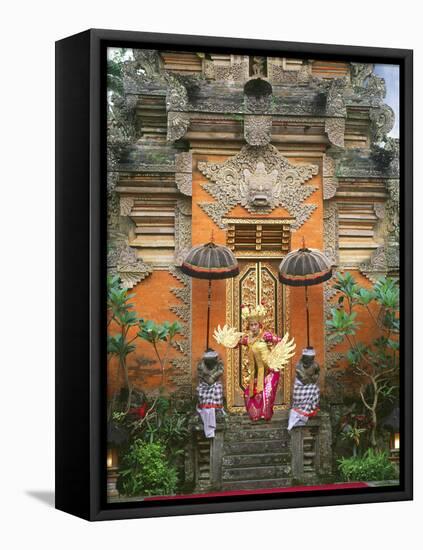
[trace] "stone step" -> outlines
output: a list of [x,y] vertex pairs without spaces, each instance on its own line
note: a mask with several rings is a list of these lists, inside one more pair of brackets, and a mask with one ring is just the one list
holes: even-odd
[[233,426],[240,425],[252,427],[286,427],[288,418],[287,417],[279,418],[274,416],[270,421],[268,421],[261,419],[257,421],[253,421],[247,416],[229,416],[226,421],[228,426]]
[[269,441],[265,439],[261,440],[256,440],[255,439],[248,441],[241,441],[224,442],[224,456],[233,455],[259,454],[276,453],[280,453],[287,449],[287,442],[276,440]]
[[281,465],[290,464],[290,454],[275,453],[269,452],[270,453],[262,454],[228,455],[224,456],[222,462],[223,468],[240,467],[256,466]]
[[231,490],[250,490],[259,489],[276,488],[280,488],[287,487],[291,485],[290,479],[283,478],[281,479],[254,480],[242,481],[226,481],[222,483],[222,490],[230,491]]
[[225,434],[225,441],[229,442],[236,441],[265,440],[287,440],[289,436],[287,430],[277,429],[276,428],[268,429],[257,428],[253,430],[228,430]]
[[264,466],[232,468],[224,468],[222,474],[222,481],[227,481],[231,480],[236,481],[245,481],[253,479],[269,479],[282,478],[290,474],[291,470],[291,465],[286,465],[284,466]]

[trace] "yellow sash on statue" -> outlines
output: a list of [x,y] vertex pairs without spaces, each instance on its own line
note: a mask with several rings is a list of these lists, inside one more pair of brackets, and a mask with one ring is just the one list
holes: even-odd
[[269,349],[267,343],[261,339],[262,334],[250,343],[248,343],[249,378],[249,394],[251,398],[253,396],[255,375],[257,377],[256,392],[262,392],[264,388],[264,379],[267,368],[267,361],[269,353]]

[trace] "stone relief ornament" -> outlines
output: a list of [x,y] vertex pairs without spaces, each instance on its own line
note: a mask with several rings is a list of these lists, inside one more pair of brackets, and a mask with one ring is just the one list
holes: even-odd
[[134,198],[132,197],[121,196],[120,199],[120,215],[123,216],[128,216],[130,215],[135,202]]
[[203,64],[204,70],[204,75],[207,79],[220,81],[237,82],[244,82],[249,79],[249,57],[242,55],[230,55],[230,65],[223,65],[216,60],[210,59],[205,59]]
[[239,203],[252,213],[269,213],[278,206],[284,207],[295,220],[291,228],[298,229],[305,222],[316,208],[316,204],[302,204],[318,187],[304,184],[318,173],[318,167],[310,164],[294,165],[288,162],[278,151],[275,147],[270,144],[264,147],[245,145],[237,155],[220,164],[198,161],[198,168],[202,174],[208,178],[211,182],[203,184],[203,188],[216,199],[216,203],[200,203],[200,206],[219,227],[226,228],[221,218]]
[[190,122],[190,118],[188,113],[180,112],[168,112],[167,138],[168,142],[174,142],[183,137],[188,129]]
[[129,94],[122,96],[115,93],[112,97],[107,115],[107,138],[108,146],[110,147],[128,144],[134,142],[137,137],[135,118],[136,114],[137,96]]
[[174,111],[185,110],[187,106],[188,102],[188,93],[186,88],[175,75],[166,74],[165,79],[168,85],[166,97],[166,107],[168,111]]
[[122,287],[128,289],[132,288],[151,274],[153,269],[140,258],[136,254],[134,250],[129,246],[127,242],[122,242],[108,252],[107,262],[108,270],[111,274],[115,274],[119,276],[122,282]]
[[399,250],[398,243],[394,242],[390,243],[388,238],[387,242],[392,246],[383,245],[379,246],[373,253],[369,261],[362,263],[359,268],[361,273],[365,275],[371,282],[375,283],[380,277],[385,276],[387,272],[399,270]]
[[252,61],[252,75],[256,77],[263,76],[267,76],[265,75],[266,69],[266,57],[260,56],[253,56]]
[[338,181],[336,177],[336,163],[334,159],[326,154],[323,159],[323,199],[326,200],[331,198],[335,196],[338,184]]
[[345,125],[345,118],[333,118],[325,120],[325,131],[327,135],[330,142],[334,145],[340,147],[344,147]]
[[255,146],[264,146],[271,142],[272,116],[250,115],[244,115],[244,137],[248,144]]
[[330,260],[333,265],[338,265],[338,251],[339,247],[338,240],[338,208],[336,202],[330,201],[324,201],[324,208],[323,218],[324,226],[324,248],[325,254]]
[[351,63],[351,82],[352,86],[361,88],[364,87],[366,82],[372,73],[373,71],[373,64]]
[[393,109],[389,106],[385,104],[377,108],[373,108],[370,110],[371,130],[371,135],[373,143],[378,143],[385,140],[387,138],[387,134],[391,131],[394,126],[395,120],[395,115]]
[[185,274],[175,266],[170,266],[168,272],[183,286],[172,287],[170,290],[181,303],[169,305],[169,308],[179,319],[181,326],[181,337],[174,341],[174,347],[181,353],[181,357],[171,358],[172,370],[171,380],[181,389],[182,393],[186,392],[189,395],[191,388],[191,371],[190,367],[191,359],[191,340],[190,336],[191,328],[191,278]]
[[244,87],[244,107],[246,112],[261,114],[270,111],[272,102],[273,92],[271,84],[267,80],[257,77],[249,80]]
[[160,55],[157,50],[137,49],[132,49],[134,60],[137,66],[138,70],[142,70],[146,76],[151,77],[160,73],[161,65]]
[[183,152],[175,154],[175,180],[177,187],[181,193],[188,196],[192,196],[192,152]]
[[344,96],[347,85],[347,78],[339,78],[333,80],[330,86],[327,94],[326,107],[326,112],[327,116],[345,117],[347,113],[345,101]]
[[181,265],[184,258],[188,252],[192,245],[192,238],[191,223],[192,219],[191,204],[191,200],[187,197],[178,199],[175,209],[175,265]]

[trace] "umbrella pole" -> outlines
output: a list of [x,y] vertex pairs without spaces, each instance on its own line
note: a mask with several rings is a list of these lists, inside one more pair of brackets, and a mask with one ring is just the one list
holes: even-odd
[[310,348],[310,344],[309,325],[309,311],[308,292],[308,286],[305,286],[305,294],[306,310],[306,314],[307,334],[307,348]]
[[207,319],[207,326],[206,345],[206,352],[209,348],[209,338],[210,322],[210,318],[211,298],[211,279],[209,279],[208,282],[208,300]]

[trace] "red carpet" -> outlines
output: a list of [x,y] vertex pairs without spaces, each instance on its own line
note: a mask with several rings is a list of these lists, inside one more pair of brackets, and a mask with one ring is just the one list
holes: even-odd
[[345,483],[328,484],[312,486],[296,486],[281,488],[260,489],[252,490],[225,491],[195,494],[184,494],[180,495],[147,497],[143,500],[147,501],[156,500],[186,499],[195,498],[202,498],[224,496],[232,496],[258,494],[291,493],[293,492],[308,491],[334,490],[362,488],[368,487],[368,484],[364,482],[351,482]]

